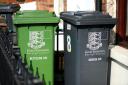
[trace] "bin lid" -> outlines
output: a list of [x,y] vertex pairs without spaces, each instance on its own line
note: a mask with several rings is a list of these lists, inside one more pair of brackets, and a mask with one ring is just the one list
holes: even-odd
[[13,13],[19,10],[20,8],[19,4],[0,4],[0,13]]
[[116,22],[116,19],[111,17],[110,15],[106,13],[107,14],[100,13],[102,12],[94,11],[78,11],[76,12],[70,11],[66,12],[62,12],[60,15],[60,18],[63,19],[63,20],[75,25],[100,25],[113,24],[113,26]]
[[30,13],[48,13],[50,11],[46,10],[22,10],[24,11],[20,11],[18,12]]
[[23,11],[18,11],[15,16],[15,18],[35,18],[46,17],[53,16],[55,15],[51,12],[49,12],[46,10],[42,11],[44,10],[25,10]]
[[59,18],[54,15],[54,14],[47,11],[46,10],[42,11],[36,10],[38,11],[33,12],[35,11],[22,11],[21,13],[19,12],[14,16],[13,20],[14,24],[32,24],[47,23],[59,23]]

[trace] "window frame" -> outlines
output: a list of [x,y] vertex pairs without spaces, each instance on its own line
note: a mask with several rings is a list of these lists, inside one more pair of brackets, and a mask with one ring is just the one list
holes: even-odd
[[126,41],[126,25],[127,11],[127,0],[116,0],[117,2],[117,36],[116,40],[117,38],[117,43],[119,43],[125,41]]

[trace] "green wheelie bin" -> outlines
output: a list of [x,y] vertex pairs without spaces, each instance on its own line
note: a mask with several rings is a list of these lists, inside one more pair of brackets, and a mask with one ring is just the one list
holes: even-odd
[[16,28],[17,36],[18,45],[20,48],[22,59],[23,62],[27,61],[27,64],[33,73],[35,77],[40,77],[38,78],[44,81],[45,85],[53,85],[54,75],[53,76],[54,66],[53,67],[54,59],[54,35],[55,31],[54,30],[58,27],[59,19],[52,13],[47,12],[49,11],[32,11],[28,10],[30,11],[25,11],[19,12],[15,15],[13,20]]

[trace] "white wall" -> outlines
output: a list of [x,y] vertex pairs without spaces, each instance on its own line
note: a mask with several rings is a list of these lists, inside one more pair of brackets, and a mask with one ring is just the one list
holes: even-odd
[[[54,10],[57,17],[60,17],[60,12],[63,12],[64,10],[64,0],[54,0]],[[59,50],[63,51],[64,49],[64,36],[63,35],[59,35]],[[59,29],[63,29],[63,21],[61,20],[59,24]],[[57,50],[57,36],[55,36],[55,50]]]
[[95,0],[67,0],[67,10],[70,11],[94,11],[95,9]]
[[106,3],[107,7],[107,11],[112,17],[116,17],[116,5],[117,1],[115,0],[107,0],[107,5]]
[[25,4],[20,4],[21,7],[20,10],[36,10],[37,9],[36,2],[37,1],[32,1],[34,2],[23,3]]
[[111,81],[110,85],[128,85],[128,49],[122,48],[124,47],[117,46],[111,49],[111,58],[112,58],[121,63],[122,64],[124,65],[121,65],[116,62],[113,62],[112,60],[111,73]]
[[128,85],[128,70],[125,68],[114,62],[112,62],[112,66],[111,75],[111,84],[109,85]]
[[64,11],[64,0],[54,0],[54,9],[55,13],[59,18],[60,14],[59,16],[60,12]]

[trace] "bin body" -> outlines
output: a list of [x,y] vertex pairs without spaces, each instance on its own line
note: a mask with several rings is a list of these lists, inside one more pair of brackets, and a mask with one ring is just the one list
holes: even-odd
[[[108,80],[108,65],[109,51],[108,47],[109,43],[109,33],[110,29],[114,26],[115,20],[110,17],[105,17],[108,15],[102,15],[98,13],[92,12],[88,12],[72,13],[68,12],[66,13],[61,13],[61,17],[64,21],[64,45],[65,54],[64,59],[64,66],[65,72],[64,70],[65,76],[65,85],[109,85],[107,84]],[[100,17],[95,17],[95,16],[99,16]]]
[[[59,21],[59,19],[58,18],[54,16],[50,16],[38,17],[28,17],[25,15],[24,17],[20,15],[16,15],[16,17],[14,19],[14,23],[16,27],[17,31],[18,42],[18,46],[20,47],[22,59],[24,63],[26,58],[27,63],[29,67],[33,72],[35,76],[38,76],[41,80],[45,81],[46,85],[50,84],[53,85],[53,72],[54,66],[53,68],[54,54],[54,29],[56,28]],[[38,16],[38,15],[40,16],[40,14],[36,15]],[[31,13],[30,13],[31,15],[33,14]]]

